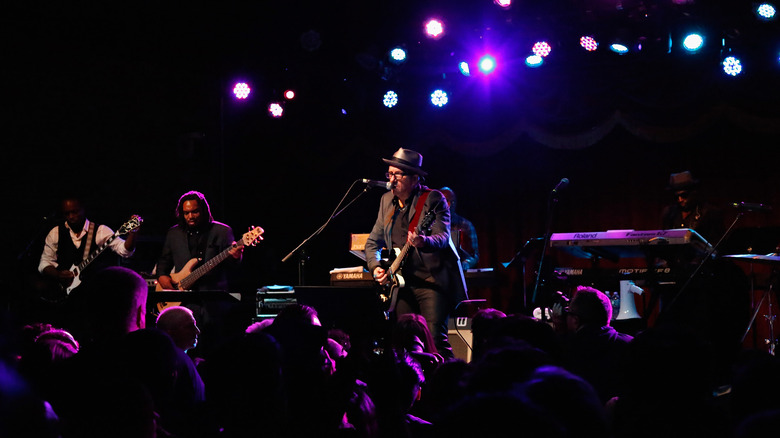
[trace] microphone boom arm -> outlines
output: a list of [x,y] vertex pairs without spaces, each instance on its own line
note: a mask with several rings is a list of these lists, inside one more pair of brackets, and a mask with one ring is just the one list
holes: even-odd
[[[344,211],[350,206],[367,191],[368,191],[370,187],[369,185],[345,205],[341,207],[346,197],[352,190],[356,183],[361,180],[355,180],[339,202],[327,220],[323,224],[281,260],[284,264],[288,260],[312,239],[323,231],[331,221]],[[305,285],[304,265],[305,257],[303,254],[299,263],[299,285]]]

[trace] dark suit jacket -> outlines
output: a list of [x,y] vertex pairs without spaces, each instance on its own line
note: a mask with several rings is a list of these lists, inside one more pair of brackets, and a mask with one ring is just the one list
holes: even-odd
[[[467,299],[467,290],[464,276],[457,251],[450,237],[450,215],[449,208],[442,194],[438,191],[432,190],[426,200],[422,212],[416,212],[416,205],[420,195],[420,191],[410,200],[409,211],[410,218],[417,214],[420,218],[432,208],[436,208],[437,213],[431,228],[431,233],[426,236],[426,244],[424,248],[411,248],[407,257],[420,257],[425,265],[430,271],[437,283],[451,285],[447,293],[454,304]],[[394,196],[392,192],[386,192],[380,200],[380,206],[376,222],[366,242],[365,251],[368,268],[371,273],[380,263],[382,248],[390,248],[391,243],[392,223],[388,220],[394,212],[393,200]]]
[[[179,272],[189,260],[197,256],[190,253],[188,242],[187,231],[178,225],[169,229],[163,247],[162,252],[157,264],[157,275],[168,275],[172,270]],[[208,261],[232,245],[234,237],[231,227],[214,220],[207,232],[205,249],[202,262]],[[228,283],[227,270],[236,265],[234,258],[228,257],[224,262],[214,268],[195,283],[193,287],[194,290],[228,290],[230,286]]]

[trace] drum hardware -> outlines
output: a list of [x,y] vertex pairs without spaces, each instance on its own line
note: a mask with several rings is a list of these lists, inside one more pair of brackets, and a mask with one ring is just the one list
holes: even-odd
[[[771,281],[769,286],[763,293],[759,301],[755,306],[754,311],[747,327],[740,341],[744,342],[756,319],[763,303],[766,299],[767,305],[767,312],[764,316],[768,323],[769,332],[767,337],[764,341],[768,348],[770,354],[775,355],[775,351],[777,344],[777,339],[774,334],[774,321],[776,317],[773,307],[772,296],[774,289],[774,285]],[[724,258],[733,258],[737,260],[745,260],[751,262],[751,271],[753,262],[762,263],[776,263],[780,262],[780,255],[776,253],[766,255],[752,254],[745,254],[725,255]],[[753,292],[753,286],[751,282],[751,297]],[[776,269],[772,275],[777,275]]]
[[773,285],[770,285],[768,289],[764,291],[761,298],[756,306],[753,314],[747,328],[742,337],[741,342],[743,342],[751,329],[763,302],[767,299],[767,312],[764,316],[768,323],[769,331],[768,338],[764,339],[764,341],[768,348],[768,352],[773,355],[775,355],[775,350],[777,343],[774,333],[774,321],[776,317],[774,313],[773,308],[771,293],[773,290]]

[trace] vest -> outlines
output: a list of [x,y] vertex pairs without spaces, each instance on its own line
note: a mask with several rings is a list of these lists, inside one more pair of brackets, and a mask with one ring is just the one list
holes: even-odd
[[[74,245],[70,235],[69,229],[63,224],[58,227],[58,243],[57,256],[58,270],[65,270],[70,268],[71,266],[80,264],[85,258],[84,250],[86,246],[86,241],[82,240],[82,245],[78,248]],[[87,272],[94,271],[110,265],[104,254],[101,254],[98,258],[91,262],[89,266],[84,270]],[[92,242],[89,251],[94,252],[99,246],[97,243],[97,231],[100,225],[94,222],[94,227],[95,231],[92,236]],[[81,276],[83,281],[84,277],[82,272]]]

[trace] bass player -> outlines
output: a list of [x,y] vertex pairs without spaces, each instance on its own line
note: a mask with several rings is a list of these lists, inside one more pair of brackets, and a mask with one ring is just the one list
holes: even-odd
[[[156,268],[158,284],[165,290],[180,290],[176,274],[183,274],[183,270],[191,260],[196,260],[198,264],[204,263],[235,244],[233,230],[227,225],[213,219],[208,202],[202,192],[190,191],[180,196],[175,213],[178,223],[168,230]],[[189,290],[229,290],[229,272],[242,258],[243,246],[236,246],[229,250],[229,259],[213,268],[190,287]]]
[[[200,291],[221,291],[226,296],[235,288],[231,281],[242,257],[244,246],[235,244],[233,230],[227,225],[213,219],[208,202],[202,192],[190,191],[180,196],[175,212],[178,223],[168,230],[155,270],[158,276],[157,290],[180,290],[183,302],[158,302],[157,308],[161,310],[170,306],[180,305],[189,308],[198,322],[201,332],[199,345],[187,352],[192,357],[207,357],[210,353],[228,333],[227,316],[233,313],[239,304],[226,299],[190,299],[183,290]],[[187,279],[202,268],[209,268],[192,283]],[[222,260],[211,267],[209,261]]]

